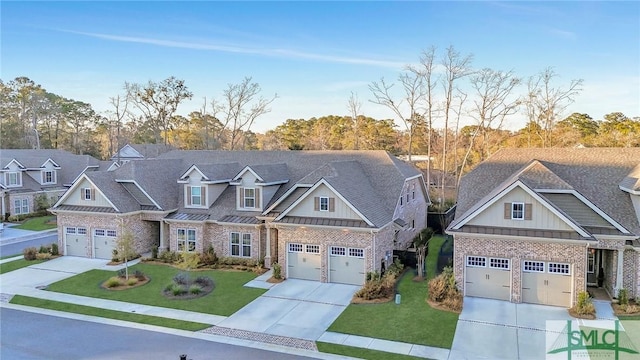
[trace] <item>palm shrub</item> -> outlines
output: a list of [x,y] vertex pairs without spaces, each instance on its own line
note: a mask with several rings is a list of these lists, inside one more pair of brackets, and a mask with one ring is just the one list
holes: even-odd
[[282,279],[282,269],[280,264],[276,262],[273,265],[273,275],[272,275],[274,279]]
[[51,254],[52,256],[56,256],[59,255],[59,249],[58,244],[54,242],[54,243],[51,244]]

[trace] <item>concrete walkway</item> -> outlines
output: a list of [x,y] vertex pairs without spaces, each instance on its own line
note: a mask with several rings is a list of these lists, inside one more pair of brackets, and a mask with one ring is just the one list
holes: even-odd
[[[269,290],[262,296],[229,317],[87,297],[40,290],[50,284],[92,269],[100,269],[117,271],[124,266],[107,266],[107,261],[74,257],[62,257],[0,275],[0,306],[16,307],[8,303],[13,295],[21,295],[124,312],[209,324],[213,326],[196,333],[190,332],[199,339],[203,334],[243,340],[253,344],[257,342],[286,348],[316,351],[315,340],[324,342],[440,360],[447,360],[450,350],[330,332],[325,330],[340,314],[348,304],[357,287],[337,284],[329,284],[291,279],[279,284],[271,284],[266,281],[272,274],[263,274],[245,285]],[[140,260],[133,260],[129,265],[136,264]],[[113,322],[104,318],[104,322]],[[287,306],[280,306],[283,301]]]

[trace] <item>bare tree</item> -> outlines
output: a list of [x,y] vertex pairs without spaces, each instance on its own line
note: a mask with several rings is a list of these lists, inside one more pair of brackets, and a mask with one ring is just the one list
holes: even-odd
[[168,133],[171,127],[171,121],[180,103],[184,100],[192,98],[192,94],[188,89],[183,80],[177,79],[172,76],[158,83],[150,81],[145,85],[125,83],[125,88],[129,98],[138,109],[142,112],[153,131],[156,144],[162,140],[162,136],[161,132],[164,132],[164,143],[166,146]]
[[113,110],[109,112],[109,122],[111,123],[109,127],[109,131],[111,134],[111,128],[114,124],[116,128],[115,141],[115,145],[111,135],[109,137],[109,153],[112,154],[117,151],[117,161],[120,165],[120,160],[121,138],[120,133],[124,118],[127,116],[130,99],[128,96],[121,97],[119,94],[115,97],[111,97],[109,98],[111,106],[113,107]]
[[454,96],[454,90],[456,88],[458,80],[471,74],[472,72],[471,65],[472,59],[472,55],[463,56],[451,46],[446,51],[441,63],[444,68],[444,75],[442,83],[445,94],[444,105],[444,130],[442,156],[441,201],[442,205],[445,200],[445,189],[447,169],[447,152],[448,142],[449,118]]
[[223,98],[221,102],[212,102],[213,115],[217,118],[216,114],[220,113],[222,123],[224,128],[228,129],[230,136],[228,145],[230,150],[234,150],[238,146],[241,139],[243,140],[242,148],[245,145],[244,140],[243,133],[248,132],[257,118],[271,111],[269,105],[277,98],[277,94],[270,98],[265,98],[260,96],[261,88],[259,84],[252,82],[252,77],[245,77],[243,81],[238,84],[228,84],[228,88],[223,91]]
[[360,131],[360,120],[359,116],[361,111],[361,107],[362,103],[360,102],[356,93],[351,92],[351,95],[348,101],[348,109],[351,116],[352,122],[353,133],[354,141],[354,149],[359,151]]
[[541,137],[543,147],[552,146],[552,130],[556,123],[561,117],[563,112],[570,104],[574,102],[575,97],[582,91],[583,79],[571,80],[567,89],[553,86],[553,79],[559,76],[552,67],[548,67],[538,74],[529,78],[527,85],[528,94],[525,100],[526,110],[529,122],[537,124],[542,132],[539,136]]
[[[408,160],[411,161],[414,132],[424,118],[420,112],[422,111],[420,104],[425,94],[424,80],[422,76],[408,68],[406,72],[400,74],[398,80],[402,87],[404,92],[403,96],[400,100],[394,101],[390,91],[395,84],[387,84],[383,78],[378,82],[373,82],[368,86],[375,99],[369,101],[376,104],[382,105],[393,111],[396,116],[399,117],[405,126],[409,138],[408,145]],[[408,116],[405,115],[408,109]]]

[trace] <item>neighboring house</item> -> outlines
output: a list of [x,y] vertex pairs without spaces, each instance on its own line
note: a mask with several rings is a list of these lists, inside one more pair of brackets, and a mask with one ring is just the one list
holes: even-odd
[[37,211],[40,204],[44,209],[57,202],[59,198],[83,172],[97,170],[102,162],[88,155],[76,155],[63,150],[45,149],[38,150],[24,149],[1,149],[0,154],[0,204],[3,216],[7,213],[11,216],[28,214]]
[[101,171],[84,174],[52,209],[58,216],[59,241],[64,254],[109,259],[118,236],[123,231],[131,231],[135,238],[137,251],[142,252],[157,246],[162,250],[201,252],[211,245],[218,256],[260,260],[269,268],[273,262],[281,263],[285,277],[342,283],[363,284],[366,273],[390,265],[394,249],[407,249],[412,239],[426,224],[426,213],[429,200],[424,181],[418,170],[384,151],[184,151],[176,150],[161,155],[155,159],[128,162],[113,172]]
[[174,149],[171,145],[159,144],[126,144],[115,154],[109,159],[112,161],[118,163],[116,166],[134,160],[152,159],[157,157],[162,154]]
[[620,289],[625,288],[631,297],[640,295],[640,148],[601,148],[555,149],[505,149],[496,153],[464,177],[460,185],[456,215],[447,232],[454,236],[454,270],[457,283],[465,295],[499,299],[515,302],[535,303],[569,307],[575,304],[578,292],[587,290],[587,286],[602,286],[612,297],[616,297]]

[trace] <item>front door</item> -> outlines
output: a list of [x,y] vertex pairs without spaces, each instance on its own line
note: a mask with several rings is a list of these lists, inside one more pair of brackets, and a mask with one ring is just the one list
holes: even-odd
[[587,266],[587,285],[592,286],[597,286],[597,278],[599,270],[601,266],[602,250],[596,249],[592,249],[588,251]]

